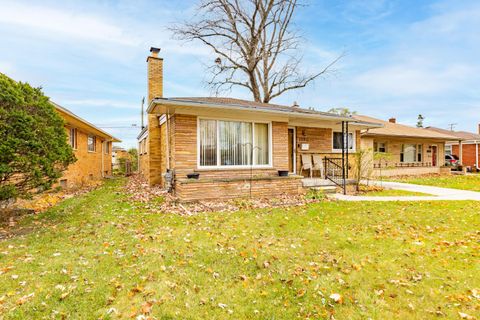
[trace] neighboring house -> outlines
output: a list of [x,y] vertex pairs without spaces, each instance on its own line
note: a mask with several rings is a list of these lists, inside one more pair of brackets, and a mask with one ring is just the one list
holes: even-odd
[[111,154],[113,142],[121,142],[121,141],[57,104],[52,102],[56,110],[65,121],[65,128],[68,136],[69,142],[73,149],[77,161],[69,166],[60,179],[60,186],[67,188],[75,188],[80,186],[93,180],[98,180],[112,174],[112,159]]
[[112,166],[113,170],[120,170],[121,168],[121,159],[131,160],[131,156],[129,152],[123,148],[118,146],[113,146],[112,151]]
[[447,172],[449,169],[443,168],[445,161],[445,143],[456,138],[451,135],[430,130],[400,124],[396,123],[396,119],[392,118],[387,121],[361,115],[355,115],[354,118],[362,121],[382,123],[383,127],[379,128],[368,129],[362,132],[362,148],[371,149],[374,153],[373,164],[374,162],[373,176],[380,176],[412,175]]
[[[292,194],[302,193],[305,181],[299,174],[305,161],[312,161],[312,154],[321,157],[328,179],[341,184],[348,174],[347,153],[355,152],[360,144],[360,130],[380,126],[370,122],[294,106],[290,107],[228,98],[199,97],[163,98],[163,59],[158,57],[159,49],[151,48],[152,55],[148,57],[148,126],[138,135],[140,171],[151,185],[158,184],[168,187],[180,200],[190,200],[216,198],[232,198],[246,196],[268,197],[287,193]],[[199,179],[188,179],[187,175],[197,175]],[[309,176],[309,170],[302,170],[302,175]],[[280,177],[280,171],[291,174]],[[322,183],[326,179],[315,179]]]
[[480,170],[480,166],[479,162],[480,158],[480,124],[479,127],[479,133],[477,134],[469,132],[461,131],[451,131],[443,129],[432,127],[427,127],[427,129],[442,133],[451,135],[457,138],[455,140],[447,141],[446,146],[446,153],[449,154],[456,155],[459,159],[460,163],[464,166],[469,167],[475,167]]

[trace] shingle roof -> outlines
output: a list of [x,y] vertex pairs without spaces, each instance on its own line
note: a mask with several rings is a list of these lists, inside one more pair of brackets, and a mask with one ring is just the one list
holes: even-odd
[[240,99],[223,97],[174,97],[172,98],[168,98],[168,100],[182,101],[187,102],[204,103],[225,105],[238,106],[250,108],[258,108],[275,110],[298,113],[309,114],[318,114],[334,116],[338,117],[339,115],[331,113],[319,111],[307,108],[289,106],[267,103],[258,102]]
[[426,129],[409,126],[382,120],[362,115],[354,115],[353,118],[363,121],[370,122],[374,122],[378,123],[383,124],[383,127],[379,128],[368,129],[368,131],[364,132],[363,135],[368,136],[395,136],[402,137],[423,138],[427,138],[445,140],[457,140],[459,139],[451,135],[430,130]]
[[461,139],[468,140],[480,140],[480,134],[470,133],[472,132],[460,131],[452,131],[444,129],[433,127],[427,127],[428,130],[436,131],[437,132],[450,135]]

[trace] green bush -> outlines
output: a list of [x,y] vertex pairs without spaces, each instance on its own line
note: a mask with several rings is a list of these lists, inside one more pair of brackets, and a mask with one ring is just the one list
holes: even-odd
[[18,197],[28,197],[32,192],[47,190],[55,183],[69,164],[75,161],[72,149],[68,144],[63,120],[43,93],[41,88],[34,88],[26,83],[16,82],[0,72],[0,202]]

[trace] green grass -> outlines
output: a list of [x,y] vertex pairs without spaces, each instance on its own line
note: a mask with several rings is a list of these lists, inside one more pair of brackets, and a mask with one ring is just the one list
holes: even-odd
[[394,181],[410,183],[414,184],[434,186],[441,187],[466,190],[476,191],[480,191],[480,174],[476,175],[449,175],[427,176],[418,176],[404,177],[393,179],[389,178],[390,181]]
[[[444,314],[444,318],[459,319],[458,311],[478,316],[480,305],[468,290],[480,288],[479,242],[480,238],[479,204],[474,202],[364,203],[328,202],[286,209],[265,209],[232,213],[211,213],[185,217],[168,214],[151,214],[144,205],[128,203],[122,191],[123,180],[115,180],[86,195],[70,199],[42,214],[26,218],[20,222],[20,235],[0,242],[0,318],[11,319],[99,319],[130,318],[148,312],[157,319],[328,319],[333,314],[336,319],[430,319]],[[333,292],[341,295],[344,303],[333,303],[329,297]],[[34,293],[30,298],[21,298]]]
[[383,190],[373,191],[369,191],[364,194],[366,196],[431,196],[431,194],[422,193],[420,192],[416,192],[405,190],[384,189]]

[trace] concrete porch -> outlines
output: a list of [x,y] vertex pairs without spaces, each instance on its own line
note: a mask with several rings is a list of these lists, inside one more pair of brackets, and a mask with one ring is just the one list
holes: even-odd
[[[333,182],[330,180],[318,177],[315,177],[311,178],[305,178],[301,179],[302,185],[305,188],[317,190],[321,190],[326,193],[335,193],[337,190],[337,185]],[[346,182],[347,185],[355,183],[353,179],[347,179]]]

